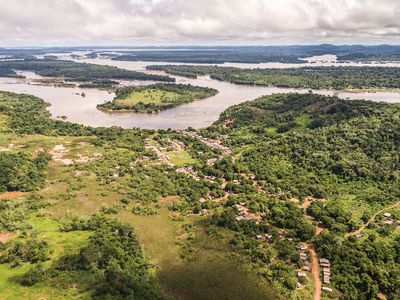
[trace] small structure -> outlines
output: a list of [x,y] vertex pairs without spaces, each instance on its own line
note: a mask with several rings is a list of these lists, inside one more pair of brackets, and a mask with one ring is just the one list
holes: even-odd
[[330,276],[323,276],[323,283],[326,284],[330,284]]
[[327,263],[323,262],[325,263],[320,263],[320,266],[323,268],[330,268],[330,263]]
[[391,220],[387,220],[382,223],[385,225],[393,225],[394,223],[395,222]]
[[263,236],[267,239],[271,239],[272,237],[273,236],[269,234],[266,234]]
[[361,233],[355,235],[356,238],[360,238],[363,237],[363,234]]
[[307,260],[307,254],[305,253],[299,253],[299,256],[300,260]]
[[236,219],[236,221],[241,221],[245,219],[243,216],[237,216]]
[[256,239],[259,240],[263,239],[263,236],[261,235],[256,235]]
[[331,288],[327,287],[322,287],[322,290],[326,292],[332,292],[333,290]]
[[302,270],[305,271],[309,272],[310,271],[310,267],[308,266],[304,266],[303,265]]
[[387,218],[391,218],[392,215],[389,213],[384,213],[383,216]]
[[322,258],[320,259],[319,260],[320,264],[325,263],[330,264],[330,261],[328,259]]
[[302,271],[299,271],[297,274],[298,277],[307,277],[306,273]]
[[296,248],[301,251],[303,251],[307,250],[307,247],[304,245],[298,245]]

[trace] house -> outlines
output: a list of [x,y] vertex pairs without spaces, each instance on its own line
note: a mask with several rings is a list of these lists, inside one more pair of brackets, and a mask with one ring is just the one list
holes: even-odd
[[302,271],[300,271],[297,273],[298,277],[307,277],[306,273]]
[[326,272],[330,272],[330,268],[325,268],[327,267],[321,269],[323,270],[321,271]]
[[327,287],[322,287],[322,290],[328,292],[332,292],[333,290],[331,288]]
[[329,264],[330,264],[330,261],[328,259],[322,258],[320,259],[319,260],[320,264],[324,263]]
[[387,218],[391,218],[392,215],[389,213],[384,213],[383,216]]
[[320,263],[320,266],[323,268],[330,268],[330,263]]
[[266,239],[271,239],[272,237],[272,235],[268,234],[266,234],[264,235]]
[[330,276],[324,276],[323,279],[323,283],[326,284],[330,284]]
[[303,251],[307,250],[307,247],[304,245],[300,245],[296,247],[298,250]]
[[300,260],[307,260],[307,254],[305,253],[300,253],[299,256]]
[[387,220],[382,223],[385,225],[393,225],[394,223],[395,222],[391,220]]
[[324,276],[330,276],[331,275],[330,270],[331,269],[325,268],[324,267],[323,272]]
[[303,265],[302,270],[305,271],[309,272],[310,271],[310,267],[308,266],[304,266]]

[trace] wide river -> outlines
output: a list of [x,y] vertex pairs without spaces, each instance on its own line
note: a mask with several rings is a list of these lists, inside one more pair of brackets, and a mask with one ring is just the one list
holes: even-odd
[[[155,114],[140,114],[129,112],[122,112],[108,113],[97,110],[96,105],[113,99],[114,94],[101,90],[46,86],[34,84],[32,80],[39,77],[29,72],[23,72],[27,79],[0,78],[0,90],[29,94],[37,96],[50,103],[49,110],[53,117],[66,116],[69,121],[92,126],[120,126],[124,128],[130,128],[137,127],[151,129],[185,129],[190,126],[195,128],[199,128],[208,126],[218,119],[220,113],[230,106],[265,95],[290,92],[307,92],[307,90],[278,88],[237,85],[213,80],[208,77],[200,77],[196,79],[190,79],[174,76],[178,82],[217,89],[219,92],[216,96],[186,104]],[[396,103],[400,103],[400,92],[361,93],[337,92],[339,97],[351,99],[363,99]],[[140,62],[113,61],[109,59],[87,59],[78,61],[121,67],[128,70],[143,71],[147,65],[164,63],[146,62]],[[324,90],[313,90],[316,94],[333,95],[336,91]],[[135,81],[128,84],[148,84],[152,82]],[[269,64],[268,67],[277,67],[277,64]],[[86,94],[85,98],[81,96],[82,92]],[[242,67],[250,67],[248,64]]]

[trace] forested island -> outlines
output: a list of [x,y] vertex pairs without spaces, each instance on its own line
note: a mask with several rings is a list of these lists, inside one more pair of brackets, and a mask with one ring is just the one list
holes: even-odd
[[50,118],[43,100],[32,96],[0,92],[0,245],[1,297],[8,299],[32,298],[83,299],[163,299],[174,298],[195,299],[231,297],[237,299],[312,299],[317,287],[311,272],[316,258],[311,255],[315,249],[321,268],[319,272],[323,286],[322,296],[326,299],[376,299],[379,294],[391,300],[400,297],[400,234],[397,226],[400,221],[399,162],[400,105],[359,100],[353,101],[312,94],[280,94],[264,97],[228,108],[214,125],[200,130],[150,130],[111,128],[93,128]]
[[[38,75],[48,77],[64,78],[68,81],[83,82],[95,84],[97,85],[95,86],[104,85],[100,83],[105,80],[117,79],[122,80],[149,80],[171,82],[176,81],[172,78],[167,76],[147,74],[139,72],[121,69],[116,67],[74,62],[74,61],[50,59],[26,59],[22,60],[12,60],[0,61],[0,76],[7,77],[17,77],[15,70],[28,71],[34,72]],[[109,86],[110,81],[106,82]]]
[[151,113],[175,107],[179,105],[210,97],[218,93],[218,91],[214,89],[181,84],[151,84],[153,85],[139,86],[130,86],[117,89],[116,96],[113,100],[97,106],[99,110],[114,111],[129,111]]
[[359,90],[400,89],[400,68],[395,67],[391,68],[385,67],[310,67],[279,69],[248,69],[228,67],[210,66],[166,65],[153,65],[146,68],[150,70],[159,70],[164,71],[169,74],[193,78],[204,75],[209,75],[213,79],[239,84],[282,87],[285,88],[301,88],[324,89],[348,90],[361,89]]

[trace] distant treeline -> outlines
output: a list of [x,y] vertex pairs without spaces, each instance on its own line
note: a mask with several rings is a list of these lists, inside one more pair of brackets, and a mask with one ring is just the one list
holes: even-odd
[[344,45],[340,46],[324,44],[322,45],[311,45],[301,46],[297,45],[291,46],[250,46],[228,47],[189,47],[185,50],[180,48],[164,49],[159,49],[155,48],[150,51],[125,51],[122,55],[112,58],[113,60],[132,61],[160,61],[173,62],[196,63],[207,63],[216,64],[228,62],[241,63],[256,63],[271,62],[294,63],[305,63],[302,59],[311,56],[328,54],[337,55],[339,60],[363,60],[367,61],[378,60],[386,61],[395,60],[400,60],[400,46],[384,45],[373,46],[353,45]]
[[378,67],[312,67],[277,69],[247,69],[227,67],[209,66],[157,65],[146,67],[151,70],[161,70],[170,74],[192,78],[195,78],[200,75],[209,75],[214,79],[239,84],[243,84],[292,88],[334,89],[340,90],[345,89],[393,88],[400,88],[400,68]]
[[43,59],[26,59],[24,60],[16,60],[0,61],[0,75],[8,77],[10,76],[15,77],[15,70],[32,71],[39,75],[49,77],[63,77],[71,81],[89,82],[93,81],[114,79],[135,80],[148,80],[172,82],[176,80],[167,76],[155,75],[147,74],[139,72],[121,69],[116,67],[74,62],[65,60]]

